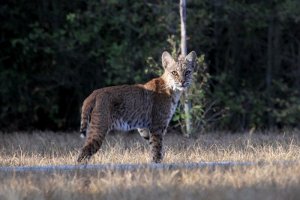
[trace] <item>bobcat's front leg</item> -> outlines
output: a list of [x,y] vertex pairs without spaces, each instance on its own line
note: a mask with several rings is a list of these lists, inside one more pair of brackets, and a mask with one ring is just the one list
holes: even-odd
[[160,163],[162,161],[163,157],[163,136],[164,130],[159,130],[151,132],[150,137],[150,142],[152,157],[152,161],[156,163]]

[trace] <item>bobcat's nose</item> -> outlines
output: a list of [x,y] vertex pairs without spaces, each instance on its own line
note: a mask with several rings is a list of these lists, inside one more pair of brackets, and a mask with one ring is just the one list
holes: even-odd
[[184,87],[185,85],[185,81],[183,80],[181,80],[181,87]]

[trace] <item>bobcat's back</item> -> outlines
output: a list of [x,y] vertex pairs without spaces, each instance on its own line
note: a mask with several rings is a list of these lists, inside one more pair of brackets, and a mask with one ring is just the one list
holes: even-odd
[[145,128],[150,125],[151,117],[151,112],[153,101],[153,92],[145,89],[143,85],[124,85],[120,86],[116,86],[108,87],[96,90],[89,96],[85,100],[83,104],[82,110],[81,125],[80,131],[85,137],[90,118],[98,118],[97,116],[101,115],[101,118],[106,118],[108,124],[110,124],[109,130],[113,129],[126,131],[138,128]]

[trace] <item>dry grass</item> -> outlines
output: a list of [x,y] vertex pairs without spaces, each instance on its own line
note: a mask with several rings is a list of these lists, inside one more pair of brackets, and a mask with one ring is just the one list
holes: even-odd
[[[300,194],[300,167],[296,165],[287,166],[271,165],[261,166],[241,167],[189,170],[143,170],[119,172],[109,171],[80,171],[64,173],[60,172],[52,173],[39,173],[17,174],[0,172],[0,199],[143,199],[284,199],[298,199]],[[195,138],[185,139],[178,135],[170,134],[165,137],[165,157],[164,162],[168,163],[179,162],[224,161],[267,161],[290,160],[300,160],[300,131],[290,131],[285,133],[275,133],[233,134],[215,133],[200,135]],[[49,165],[74,164],[80,148],[83,142],[76,133],[64,133],[36,132],[32,134],[22,133],[0,134],[1,139],[0,146],[0,166]],[[149,148],[147,142],[135,135],[114,135],[106,138],[106,142],[100,152],[92,159],[91,163],[149,163]]]
[[110,171],[104,172],[65,174],[58,173],[53,175],[46,174],[39,174],[27,175],[24,177],[1,177],[0,199],[101,199],[271,199],[299,199],[300,192],[299,188],[300,178],[300,171],[299,167],[281,167],[269,166],[260,168],[256,167],[245,168],[237,167],[227,170],[220,169],[212,170],[205,169],[199,170],[153,171],[115,172]]
[[[187,139],[175,134],[167,134],[164,141],[165,147],[165,156],[164,163],[187,162],[216,161],[263,161],[286,160],[300,160],[300,132],[289,132],[285,133],[266,134],[258,133],[250,135],[248,134],[235,134],[215,133],[200,135],[194,138]],[[36,132],[31,134],[21,133],[1,134],[0,151],[0,166],[48,165],[74,164],[80,149],[84,142],[78,135],[78,133],[63,133],[41,132]],[[101,149],[93,158],[90,163],[146,163],[150,162],[149,147],[148,143],[136,134],[125,134],[119,134],[109,135],[106,139]]]

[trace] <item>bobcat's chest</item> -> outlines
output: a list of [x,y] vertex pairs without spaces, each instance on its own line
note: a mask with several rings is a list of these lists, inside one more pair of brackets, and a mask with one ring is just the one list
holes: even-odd
[[171,100],[170,103],[170,109],[168,118],[168,122],[170,122],[171,119],[174,114],[178,104],[179,98],[180,100],[181,93],[177,92],[173,94],[172,93],[170,100]]

